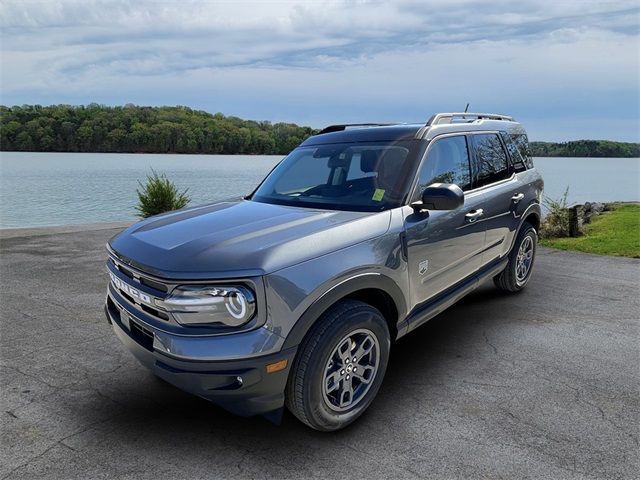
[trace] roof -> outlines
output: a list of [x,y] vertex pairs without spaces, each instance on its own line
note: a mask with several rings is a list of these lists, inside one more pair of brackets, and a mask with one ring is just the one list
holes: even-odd
[[447,133],[478,131],[506,131],[512,133],[525,133],[521,125],[507,115],[462,112],[464,113],[440,113],[432,116],[426,124],[372,124],[332,125],[304,141],[300,146],[306,146],[341,143],[386,141],[390,142],[402,140],[430,140],[436,136]]
[[414,124],[412,125],[402,124],[396,125],[370,126],[355,128],[346,128],[341,130],[328,133],[320,134],[310,137],[303,142],[300,146],[341,143],[386,141],[409,140],[415,139],[417,131],[424,126],[421,124]]

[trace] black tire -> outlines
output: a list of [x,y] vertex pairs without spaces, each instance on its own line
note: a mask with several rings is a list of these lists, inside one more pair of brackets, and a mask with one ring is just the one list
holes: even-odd
[[[390,338],[388,326],[382,314],[375,308],[363,302],[352,300],[344,300],[335,304],[321,316],[301,344],[293,364],[286,390],[286,406],[301,421],[312,428],[321,431],[334,431],[345,427],[355,421],[369,406],[376,395],[383,380],[387,365],[390,348]],[[338,347],[345,346],[351,350],[342,349],[348,362],[357,351],[364,351],[365,346],[371,346],[370,353],[362,355],[356,362],[372,362],[374,349],[377,353],[377,366],[368,383],[361,382],[355,372],[361,363],[351,363],[351,376],[342,373],[345,359],[335,362]],[[340,386],[337,393],[325,393],[327,383]],[[352,406],[338,406],[340,400],[349,398],[354,402]],[[364,377],[364,371],[372,367],[365,364],[357,375]],[[352,387],[351,394],[342,396],[343,389],[348,394],[348,387]],[[342,378],[337,382],[331,380],[336,376]],[[345,380],[351,378],[351,383],[347,382],[345,388]],[[358,347],[358,340],[362,340],[362,344]],[[327,373],[335,368],[332,374]],[[335,394],[341,398],[335,399]]]
[[[538,237],[535,229],[530,223],[524,223],[519,232],[513,247],[509,255],[509,260],[505,269],[493,279],[496,287],[505,292],[513,293],[521,291],[526,285],[530,279],[534,264]],[[531,257],[525,274],[522,274],[523,270],[519,270],[519,258],[520,248],[530,244]]]

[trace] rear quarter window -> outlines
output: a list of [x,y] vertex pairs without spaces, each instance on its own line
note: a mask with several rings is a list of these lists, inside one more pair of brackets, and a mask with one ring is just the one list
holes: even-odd
[[528,169],[533,168],[533,161],[530,153],[527,135],[523,133],[514,133],[500,132],[511,158],[516,171],[522,171]]

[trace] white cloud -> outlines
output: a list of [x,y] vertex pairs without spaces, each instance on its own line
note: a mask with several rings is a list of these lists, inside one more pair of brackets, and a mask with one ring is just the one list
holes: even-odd
[[604,109],[636,120],[626,136],[637,135],[638,37],[638,6],[632,1],[505,1],[480,2],[467,0],[429,1],[252,1],[166,1],[156,2],[20,1],[4,0],[0,5],[0,25],[2,29],[1,83],[3,103],[36,102],[105,103],[144,102],[156,104],[184,103],[254,117],[323,123],[329,116],[347,120],[366,120],[365,115],[376,115],[376,119],[403,119],[434,108],[446,108],[471,100],[478,108],[516,110],[531,118],[543,117],[544,106],[564,108],[549,115],[566,119],[568,113],[594,118]]

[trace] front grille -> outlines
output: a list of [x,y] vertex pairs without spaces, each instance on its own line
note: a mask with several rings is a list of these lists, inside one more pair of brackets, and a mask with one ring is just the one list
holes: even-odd
[[164,312],[157,309],[155,309],[143,304],[139,304],[140,308],[147,313],[162,319],[168,322],[170,318],[168,314]]
[[[125,265],[111,256],[109,260],[110,265],[126,277],[132,280],[124,282],[131,287],[142,292],[137,286],[142,285],[146,286],[158,293],[155,294],[150,293],[152,298],[164,298],[166,293],[170,290],[169,286],[155,279],[150,278],[141,272],[132,269]],[[134,298],[122,289],[115,287],[115,289],[122,298],[128,302],[134,308],[149,315],[154,318],[167,322],[171,320],[170,316],[167,312],[146,303]]]
[[110,258],[110,260],[115,267],[126,276],[130,278],[138,281],[142,284],[154,289],[165,293],[169,291],[169,287],[162,283],[145,276],[138,273],[135,273],[130,269],[125,266],[120,262]]
[[144,304],[136,302],[132,297],[122,290],[118,290],[119,294],[124,298],[132,305],[137,308],[151,315],[162,319],[168,321],[170,316],[166,313],[148,306]]

